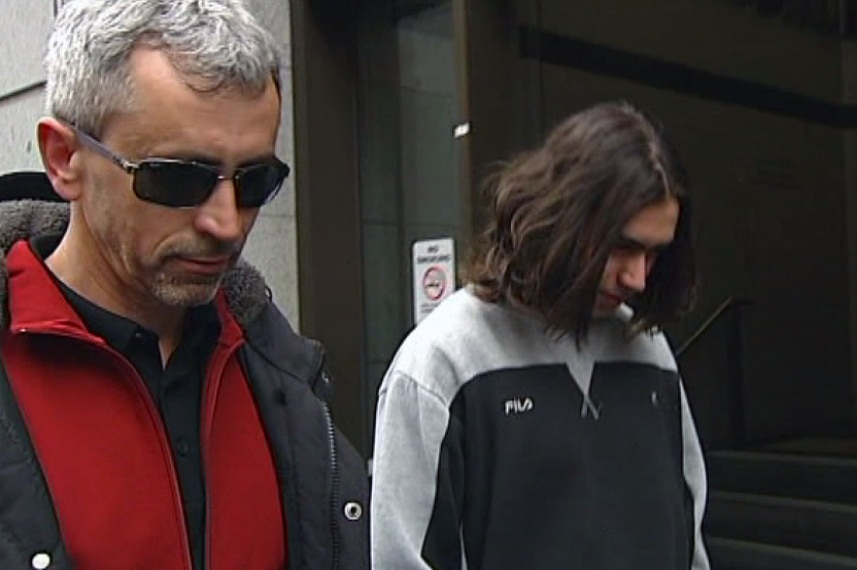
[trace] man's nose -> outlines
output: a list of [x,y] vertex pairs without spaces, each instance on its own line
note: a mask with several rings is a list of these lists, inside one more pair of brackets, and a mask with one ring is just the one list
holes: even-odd
[[627,290],[637,293],[644,291],[648,272],[648,265],[645,252],[640,252],[627,258],[619,276],[620,285]]
[[235,241],[243,237],[243,229],[241,212],[237,204],[235,184],[231,179],[218,180],[217,186],[207,200],[200,207],[197,218],[197,225],[200,230],[223,242]]

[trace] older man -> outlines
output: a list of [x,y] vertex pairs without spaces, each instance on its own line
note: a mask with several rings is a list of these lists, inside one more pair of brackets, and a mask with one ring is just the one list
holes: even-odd
[[67,225],[62,205],[46,211],[14,203],[0,214],[0,237],[5,255],[0,347],[4,372],[0,378],[0,529],[0,568],[138,569],[142,570],[367,568],[366,481],[359,457],[333,427],[327,405],[313,393],[326,391],[321,347],[296,335],[270,300],[260,276],[237,260],[261,207],[274,198],[290,171],[274,152],[280,117],[279,56],[275,43],[238,0],[71,0],[61,8],[47,49],[47,117],[38,122],[38,139],[45,170],[57,194],[70,203]]

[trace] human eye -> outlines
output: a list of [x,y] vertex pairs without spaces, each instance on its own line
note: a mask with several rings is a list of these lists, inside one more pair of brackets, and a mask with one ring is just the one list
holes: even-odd
[[634,240],[627,238],[621,238],[613,245],[613,251],[618,253],[629,254],[634,254],[646,251],[646,247]]

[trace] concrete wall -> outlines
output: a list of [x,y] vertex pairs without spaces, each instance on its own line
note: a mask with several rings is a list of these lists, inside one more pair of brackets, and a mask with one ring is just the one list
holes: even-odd
[[[3,0],[0,22],[0,135],[0,172],[42,168],[35,136],[35,125],[44,110],[44,73],[42,63],[44,48],[55,13],[55,0]],[[245,257],[261,270],[273,292],[274,300],[296,327],[298,322],[296,227],[293,186],[288,182],[279,196],[262,210],[245,251]],[[286,66],[283,78],[283,102],[282,123],[277,145],[278,154],[290,164],[294,164],[289,4],[278,0],[249,0],[250,8],[279,41],[286,55]]]
[[0,172],[21,169],[40,169],[39,151],[35,141],[35,123],[42,114],[44,103],[43,95],[44,73],[41,60],[45,44],[54,16],[54,0],[4,0],[3,15],[0,22],[0,95]]

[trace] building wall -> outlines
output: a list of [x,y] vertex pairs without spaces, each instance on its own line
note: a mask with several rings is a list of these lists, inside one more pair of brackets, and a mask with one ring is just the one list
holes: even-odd
[[0,20],[0,106],[0,173],[18,169],[34,169],[40,166],[38,149],[35,139],[35,123],[42,114],[44,103],[43,95],[44,75],[41,59],[54,14],[54,0],[6,0],[3,7],[4,16]]
[[[851,230],[846,232],[848,259],[848,287],[850,292],[848,312],[850,325],[850,334],[852,382],[853,397],[857,409],[857,293],[857,233],[857,202],[857,129],[852,128],[844,131],[843,159],[844,175],[846,227]],[[852,105],[857,104],[857,44],[851,42],[842,44],[842,99],[845,104]]]
[[456,178],[457,160],[453,134],[457,113],[452,9],[451,2],[441,2],[395,22],[388,2],[365,2],[360,27],[358,80],[359,98],[358,110],[365,325],[366,344],[364,358],[367,427],[371,431],[378,385],[399,343],[413,325],[412,300],[411,245],[418,240],[452,236],[460,249],[466,233],[461,195]]
[[840,101],[840,86],[842,81],[840,43],[836,38],[820,36],[811,31],[787,25],[778,19],[761,16],[752,8],[739,6],[737,2],[718,0],[658,0],[654,2],[636,2],[632,0],[608,0],[601,2],[550,0],[518,0],[522,7],[521,13],[545,30],[562,33],[580,39],[686,65],[721,75],[778,87],[786,91],[833,101]]
[[[35,134],[36,121],[44,114],[44,73],[42,58],[54,16],[56,0],[3,0],[0,22],[0,132],[0,173],[26,169],[42,169]],[[287,182],[279,196],[262,210],[245,250],[245,257],[263,273],[272,291],[274,300],[297,328],[299,313],[298,305],[296,223],[293,183]],[[282,79],[283,99],[282,123],[277,143],[277,153],[292,166],[294,154],[289,2],[275,0],[249,0],[249,7],[278,40],[285,54],[285,66]]]

